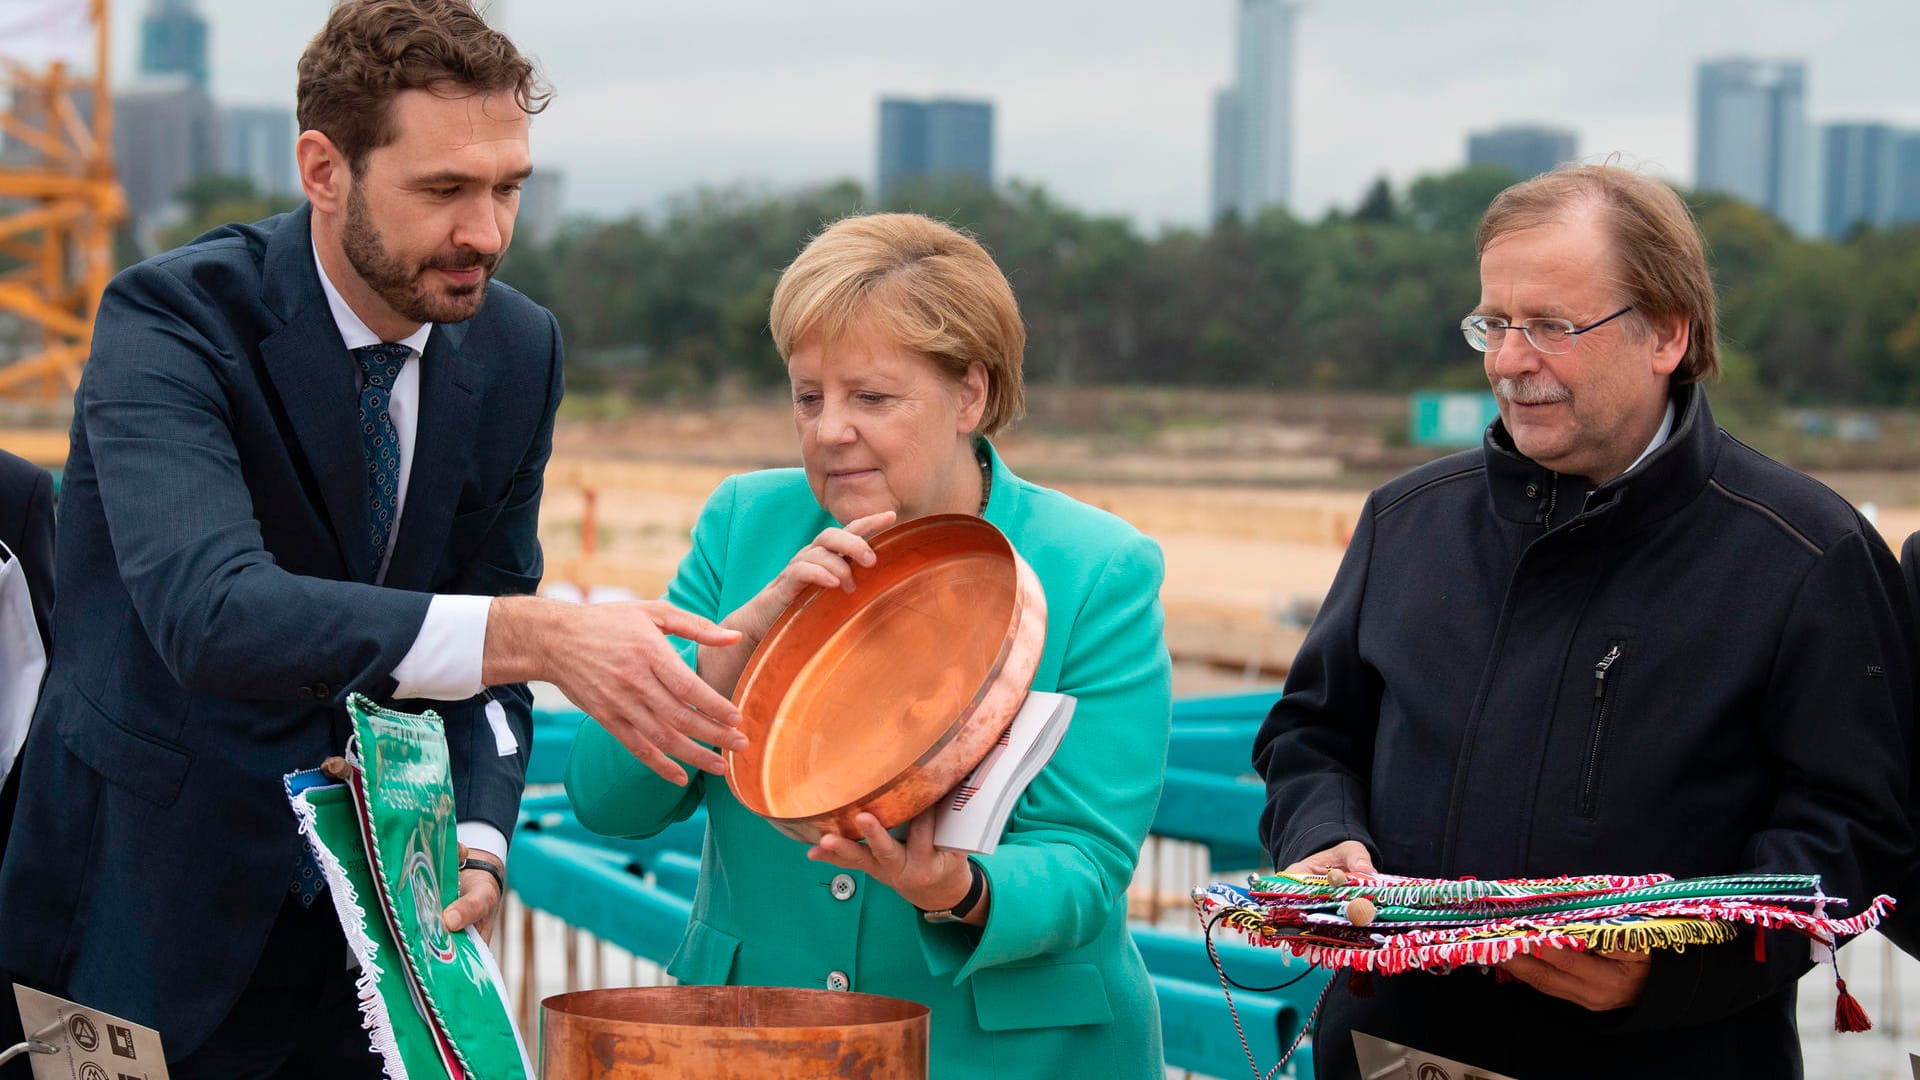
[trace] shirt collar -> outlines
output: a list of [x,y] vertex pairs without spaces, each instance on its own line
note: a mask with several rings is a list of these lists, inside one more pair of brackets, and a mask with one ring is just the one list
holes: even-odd
[[[384,342],[352,310],[330,279],[320,259],[316,242],[313,246],[315,264],[333,319],[348,350]],[[434,324],[425,322],[412,334],[398,342],[412,350],[415,355],[424,355],[424,349]]]
[[1676,408],[1671,396],[1669,396],[1662,424],[1646,448],[1626,471],[1630,472],[1667,441],[1672,432],[1676,416]]

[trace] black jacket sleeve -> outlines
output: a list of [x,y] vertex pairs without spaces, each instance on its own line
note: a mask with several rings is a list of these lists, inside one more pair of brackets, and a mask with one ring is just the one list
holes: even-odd
[[1346,840],[1358,840],[1379,857],[1368,828],[1369,791],[1375,730],[1382,696],[1381,678],[1361,657],[1358,637],[1373,545],[1373,498],[1369,496],[1330,590],[1292,666],[1282,694],[1254,739],[1253,766],[1266,782],[1267,800],[1260,826],[1262,843],[1277,869]]

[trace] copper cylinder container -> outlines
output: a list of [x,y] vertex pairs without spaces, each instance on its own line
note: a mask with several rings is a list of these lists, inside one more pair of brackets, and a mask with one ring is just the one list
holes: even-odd
[[812,843],[826,830],[858,838],[854,815],[868,811],[889,828],[908,822],[952,791],[985,756],[1019,712],[1045,644],[1046,605],[1038,579],[999,530],[979,517],[937,514],[903,523],[870,539],[877,564],[854,569],[855,591],[808,587],[789,604],[748,661],[735,692],[748,749],[728,754],[728,783],[741,803],[793,838]]
[[584,991],[551,997],[542,1002],[541,1075],[546,1080],[786,1080],[924,1080],[928,1075],[928,1008],[912,1002],[872,995],[803,989],[731,986],[678,986]]

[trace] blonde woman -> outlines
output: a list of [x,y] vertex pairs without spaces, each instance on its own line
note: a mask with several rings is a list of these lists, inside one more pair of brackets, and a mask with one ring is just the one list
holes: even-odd
[[1048,600],[1048,641],[1033,687],[1075,695],[1078,709],[1060,750],[1022,798],[999,849],[982,857],[934,847],[924,818],[897,842],[868,817],[864,835],[797,844],[739,805],[717,774],[719,756],[703,748],[684,759],[686,784],[663,781],[650,765],[678,773],[641,737],[587,722],[573,751],[567,787],[582,823],[607,835],[648,836],[706,803],[710,818],[692,921],[668,971],[686,983],[778,985],[848,990],[912,999],[931,1007],[933,1076],[1158,1078],[1164,1075],[1155,993],[1127,930],[1125,893],[1160,794],[1169,729],[1170,673],[1158,596],[1164,566],[1158,547],[1120,519],[1013,474],[988,440],[1021,413],[1024,331],[1011,287],[985,250],[959,231],[916,214],[880,214],[843,219],[814,239],[784,273],[772,300],[771,331],[789,372],[802,467],[731,477],[709,499],[667,598],[743,634],[729,648],[687,647],[703,681],[730,695],[747,657],[787,602],[806,585],[838,586],[873,558],[865,538],[894,523],[936,513],[979,514],[1004,532],[1036,572]]

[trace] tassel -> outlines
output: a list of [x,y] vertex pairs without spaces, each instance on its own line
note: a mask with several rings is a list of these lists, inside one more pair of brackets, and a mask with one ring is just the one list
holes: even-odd
[[1835,1010],[1835,1031],[1843,1033],[1864,1032],[1872,1029],[1872,1023],[1861,1005],[1849,992],[1843,978],[1836,976],[1836,984],[1838,992]]
[[1375,990],[1371,973],[1356,968],[1349,971],[1348,990],[1352,997],[1360,999],[1369,999],[1374,996]]
[[1766,964],[1766,930],[1757,928],[1754,932],[1754,942],[1753,955],[1755,963]]

